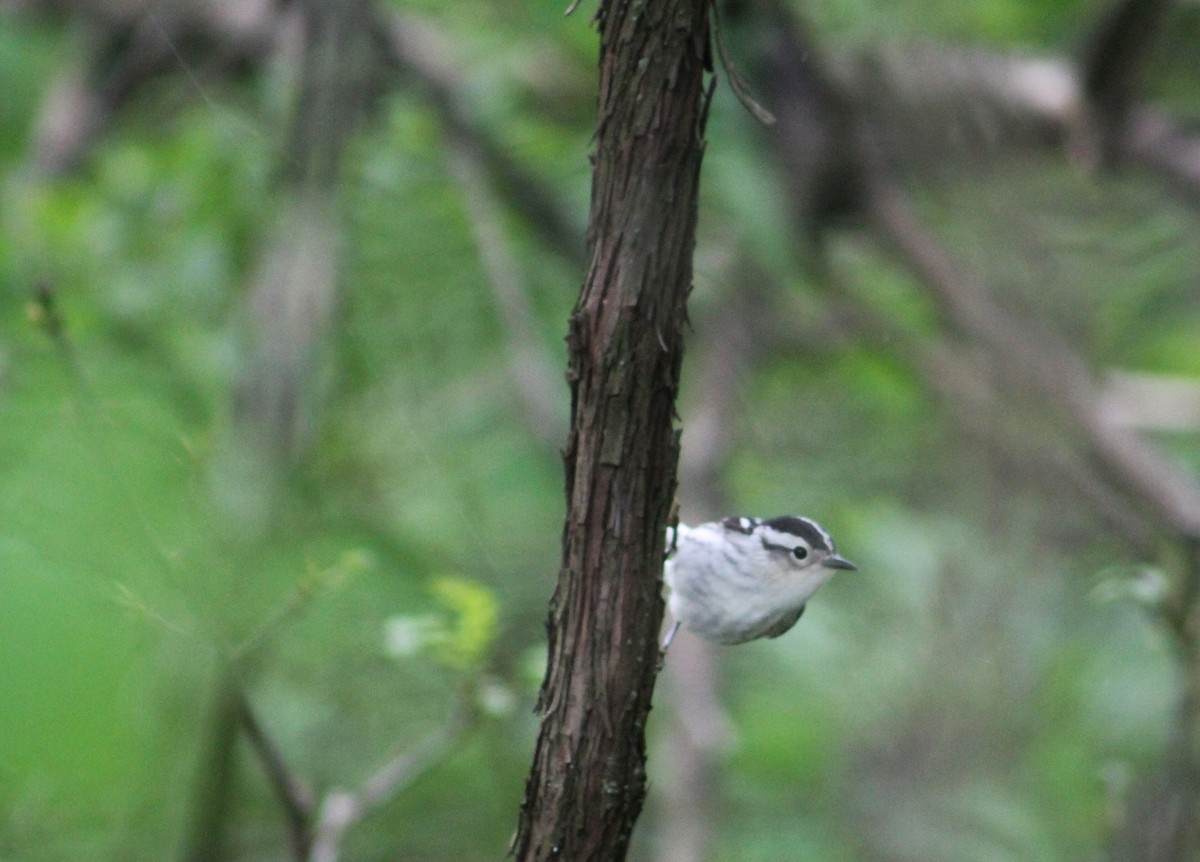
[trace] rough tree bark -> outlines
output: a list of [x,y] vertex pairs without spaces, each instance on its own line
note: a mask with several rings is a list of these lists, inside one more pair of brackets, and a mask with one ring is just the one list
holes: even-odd
[[703,133],[711,90],[704,83],[709,64],[708,0],[609,0],[600,7],[600,94],[588,242],[590,266],[570,323],[568,376],[572,392],[572,427],[564,455],[568,512],[564,524],[563,561],[548,620],[549,658],[538,706],[542,721],[512,851],[518,860],[623,860],[645,796],[645,726],[658,667],[658,637],[663,611],[660,581],[665,529],[674,494],[679,443],[674,421],[687,296],[690,289]]

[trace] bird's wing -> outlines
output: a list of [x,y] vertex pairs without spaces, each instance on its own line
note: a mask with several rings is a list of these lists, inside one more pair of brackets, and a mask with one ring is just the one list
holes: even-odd
[[783,617],[776,623],[766,630],[765,636],[771,638],[776,638],[782,635],[791,629],[798,621],[804,612],[806,605],[801,605],[798,609],[790,613]]

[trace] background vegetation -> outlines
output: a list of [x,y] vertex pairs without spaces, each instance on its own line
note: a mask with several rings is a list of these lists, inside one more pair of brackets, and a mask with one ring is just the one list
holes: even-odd
[[[245,3],[222,32],[222,4],[9,2],[0,23],[0,308],[0,859],[296,859],[297,822],[308,822],[346,859],[498,859],[508,845],[536,730],[531,704],[544,667],[543,622],[558,563],[563,504],[558,453],[567,414],[562,336],[580,282],[595,98],[592,8],[565,19],[555,3],[375,3],[370,9],[396,38],[337,133],[304,145],[305,54],[293,3]],[[714,652],[679,637],[651,727],[651,804],[633,851],[636,859],[997,861],[1192,858],[1184,837],[1195,811],[1194,617],[1200,510],[1186,518],[1200,462],[1200,221],[1186,176],[1149,168],[1051,110],[1009,137],[1014,108],[989,99],[992,69],[1036,57],[1085,64],[1106,7],[1081,0],[983,0],[970,4],[821,0],[791,8],[833,76],[883,135],[889,169],[958,272],[1033,348],[1006,354],[955,315],[868,212],[800,214],[785,151],[733,96],[724,72],[712,106],[683,401],[683,518],[799,512],[819,518],[861,569],[826,586],[795,631],[779,640]],[[1199,8],[1167,4],[1136,95],[1184,120],[1200,108]],[[1088,431],[1115,429],[1177,482],[1174,510],[1126,476]],[[724,11],[730,51],[769,110],[780,102],[755,59],[764,41],[754,7]],[[1065,366],[1038,364],[1048,342],[1085,367],[1096,390],[1080,394]],[[337,801],[361,806],[342,833],[329,824]]]

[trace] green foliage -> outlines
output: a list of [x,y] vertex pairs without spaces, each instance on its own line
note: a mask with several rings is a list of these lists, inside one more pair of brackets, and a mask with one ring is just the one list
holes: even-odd
[[[237,448],[231,391],[244,362],[246,292],[278,206],[279,92],[189,79],[178,110],[138,100],[69,177],[34,179],[19,161],[41,95],[72,42],[60,26],[0,21],[0,73],[13,97],[0,102],[0,203],[0,536],[0,858],[18,860],[169,858],[189,823],[219,673],[234,666],[288,767],[317,790],[357,786],[384,761],[439,730],[466,700],[476,722],[459,744],[348,836],[345,859],[497,859],[504,853],[532,747],[534,689],[545,667],[543,622],[559,559],[563,488],[558,458],[526,427],[508,365],[510,345],[480,257],[474,212],[447,165],[448,135],[418,89],[398,88],[350,149],[339,197],[345,227],[339,306],[329,336],[328,391],[309,450],[282,469]],[[1139,559],[1067,489],[1047,490],[950,413],[905,355],[940,331],[937,316],[918,288],[860,235],[848,234],[829,251],[852,297],[896,334],[872,336],[836,324],[841,302],[810,283],[759,136],[723,84],[713,102],[683,418],[708,400],[695,372],[743,265],[780,285],[761,312],[798,337],[733,380],[739,398],[724,486],[737,511],[817,515],[861,569],[828,585],[787,638],[720,652],[733,745],[720,786],[718,859],[1085,860],[1099,855],[1110,812],[1158,761],[1179,689],[1172,652],[1154,618]],[[921,215],[999,298],[1066,331],[1098,370],[1130,369],[1194,378],[1200,373],[1197,218],[1143,177],[1098,178],[1061,165],[1000,161],[924,188]],[[590,178],[595,36],[587,6],[563,22],[564,4],[392,3],[431,18],[449,46],[467,112],[552,191],[583,232]],[[882,3],[806,3],[831,51],[926,40],[1069,51],[1093,7],[1079,2]],[[548,251],[532,227],[508,212],[501,223],[525,284],[538,348],[562,368],[564,326],[583,274]],[[287,859],[280,810],[256,763],[238,748],[231,858]],[[1195,432],[1178,431],[1166,442],[1184,463],[1200,464]],[[1195,100],[1195,80],[1177,75],[1172,98]],[[259,519],[239,517],[239,502],[254,498],[269,511]]]
[[1074,37],[1095,11],[1093,5],[1077,0],[994,0],[966,5],[940,3],[935,0],[905,0],[895,3],[881,3],[874,0],[831,0],[821,3],[803,5],[804,10],[839,38],[858,43],[888,41],[907,43],[931,41],[950,42],[960,41],[1006,46],[1055,48]]
[[443,609],[443,613],[395,617],[388,621],[387,632],[388,649],[394,656],[405,657],[427,653],[439,664],[457,672],[476,671],[488,659],[490,647],[495,639],[498,613],[495,596],[486,587],[462,578],[440,576],[434,580],[430,590]]
[[39,99],[41,87],[52,67],[55,47],[62,36],[53,27],[7,22],[0,30],[0,74],[7,83],[7,96],[0,105],[0,158],[7,164],[20,157],[25,147]]

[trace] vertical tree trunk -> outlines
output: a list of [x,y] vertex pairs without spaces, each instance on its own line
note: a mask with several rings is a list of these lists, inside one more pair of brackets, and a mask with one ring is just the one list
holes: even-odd
[[663,612],[660,580],[665,528],[674,494],[679,439],[673,426],[687,294],[691,284],[699,173],[708,100],[704,79],[709,66],[708,0],[607,0],[597,14],[601,37],[599,114],[589,231],[590,268],[569,325],[569,376],[572,389],[572,429],[565,455],[567,510],[563,540],[563,562],[548,621],[549,659],[538,707],[542,722],[512,850],[519,860],[621,860],[645,796],[645,727],[658,665],[657,639]]

